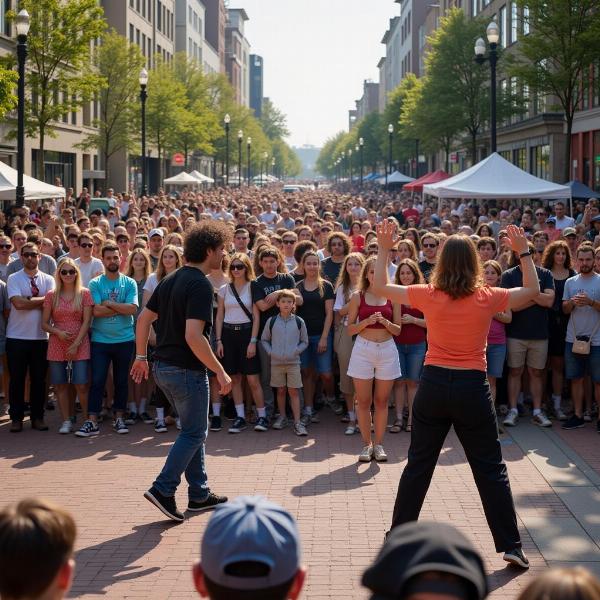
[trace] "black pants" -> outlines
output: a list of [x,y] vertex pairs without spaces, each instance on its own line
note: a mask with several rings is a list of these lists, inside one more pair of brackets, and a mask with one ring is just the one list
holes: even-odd
[[411,440],[407,463],[400,481],[393,513],[392,528],[418,519],[443,444],[452,424],[464,449],[476,483],[497,552],[505,552],[521,546],[513,500],[506,467],[503,461],[497,432],[496,417],[485,372],[473,370],[454,370],[431,366],[425,366],[414,402]]
[[29,370],[30,382],[30,401],[31,419],[43,419],[46,393],[47,353],[48,342],[44,340],[23,340],[11,338],[6,339],[6,349],[8,368],[10,376],[9,390],[10,412],[11,421],[22,421],[24,417],[25,393],[25,383],[27,374]]

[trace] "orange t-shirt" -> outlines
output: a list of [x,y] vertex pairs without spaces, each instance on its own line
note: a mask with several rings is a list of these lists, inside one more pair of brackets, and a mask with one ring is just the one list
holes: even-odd
[[478,289],[471,296],[456,300],[451,299],[446,293],[435,289],[431,284],[408,286],[410,305],[422,311],[427,325],[428,348],[424,365],[434,365],[486,371],[486,349],[488,332],[493,315],[508,308],[509,289],[483,287]]

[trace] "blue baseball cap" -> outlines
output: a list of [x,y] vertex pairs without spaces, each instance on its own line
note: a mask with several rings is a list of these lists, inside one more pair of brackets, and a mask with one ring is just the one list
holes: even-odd
[[545,220],[546,225],[551,223],[556,225],[557,219],[556,221],[556,217],[552,216]]
[[[204,574],[213,582],[225,587],[238,590],[249,590],[266,589],[283,584],[294,577],[300,567],[300,557],[301,553],[299,535],[295,520],[285,509],[261,496],[242,496],[217,506],[209,521],[201,543],[201,564]],[[246,577],[231,573],[228,569],[232,564],[249,561],[261,563],[269,567],[266,576]]]

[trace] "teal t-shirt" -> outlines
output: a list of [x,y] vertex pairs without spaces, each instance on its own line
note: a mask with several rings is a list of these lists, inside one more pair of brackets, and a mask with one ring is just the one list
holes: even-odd
[[[105,275],[101,275],[91,280],[89,284],[89,288],[95,305],[99,305],[106,300],[110,300],[119,303],[138,305],[138,292],[135,280],[120,273],[118,278],[114,280],[108,279]],[[91,341],[102,343],[121,343],[135,340],[134,316],[115,315],[108,317],[94,317],[91,326]]]

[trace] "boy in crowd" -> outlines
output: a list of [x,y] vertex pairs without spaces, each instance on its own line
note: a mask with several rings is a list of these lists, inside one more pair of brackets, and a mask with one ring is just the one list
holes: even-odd
[[300,354],[308,347],[308,336],[306,326],[303,320],[293,313],[296,302],[296,296],[293,291],[284,289],[279,292],[276,302],[279,314],[269,318],[263,330],[261,341],[264,349],[270,360],[270,386],[277,389],[277,400],[279,415],[273,426],[274,429],[283,429],[288,423],[286,416],[286,391],[289,395],[294,421],[294,432],[299,436],[307,436],[307,430],[300,420],[300,400],[298,391],[302,386],[302,382],[300,366]]

